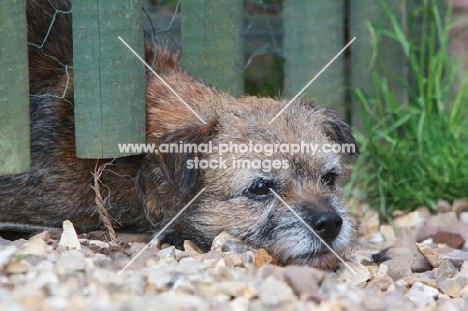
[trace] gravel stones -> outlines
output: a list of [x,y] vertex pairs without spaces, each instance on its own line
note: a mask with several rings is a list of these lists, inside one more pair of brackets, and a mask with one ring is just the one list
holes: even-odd
[[[462,225],[442,226],[455,215],[456,224],[464,223],[457,218],[465,212],[444,211],[450,217],[431,216],[420,209],[406,219],[400,214],[399,224],[412,224],[409,231],[404,225],[395,230],[389,225],[376,226],[374,222],[363,231],[367,238],[361,237],[359,245],[345,259],[356,275],[343,264],[335,271],[325,271],[306,266],[277,267],[266,250],[250,250],[227,234],[217,240],[217,246],[206,254],[192,241],[185,241],[183,251],[158,242],[148,248],[141,238],[133,240],[131,235],[117,243],[96,240],[92,235],[79,239],[69,223],[64,226],[68,232],[54,238],[46,232],[37,235],[28,240],[11,241],[0,239],[0,310],[244,310],[414,310],[463,310],[468,308],[468,252],[458,248],[461,240],[454,244],[452,240],[461,238],[465,239]],[[433,228],[432,233],[418,243],[412,244],[422,227]],[[434,238],[440,231],[446,236],[439,240]],[[132,259],[136,259],[127,269],[121,271]],[[368,211],[368,219],[375,219],[374,215]]]

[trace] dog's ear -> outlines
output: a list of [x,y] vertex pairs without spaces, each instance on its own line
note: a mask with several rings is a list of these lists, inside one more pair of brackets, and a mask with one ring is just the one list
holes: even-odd
[[160,140],[160,144],[175,144],[179,145],[196,144],[197,148],[188,148],[187,152],[183,152],[184,150],[178,152],[158,153],[158,159],[163,173],[166,178],[177,190],[181,197],[186,198],[194,196],[200,187],[201,179],[201,172],[200,168],[188,168],[188,161],[196,158],[200,159],[204,156],[198,149],[201,144],[208,144],[211,139],[216,135],[218,124],[217,120],[213,120],[207,124],[198,124],[188,125],[180,129],[175,130],[162,136]]
[[353,160],[355,156],[359,155],[359,149],[357,143],[349,125],[337,112],[331,109],[327,108],[323,108],[325,117],[324,123],[325,133],[332,141],[339,144],[343,144],[354,145],[354,148],[350,148],[347,153],[350,157],[350,160]]

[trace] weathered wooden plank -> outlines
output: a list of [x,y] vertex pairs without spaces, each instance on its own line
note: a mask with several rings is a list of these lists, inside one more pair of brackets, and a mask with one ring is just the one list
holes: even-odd
[[[285,58],[285,97],[293,97],[344,47],[344,1],[284,0],[283,17],[284,37],[283,41]],[[341,55],[311,85],[304,94],[307,99],[316,99],[322,104],[344,113],[344,55]]]
[[26,5],[26,0],[13,0],[4,2],[0,11],[0,121],[0,175],[18,173],[27,171],[30,166],[30,159],[29,104],[29,94],[27,48]]
[[181,7],[181,31],[183,63],[182,67],[193,75],[199,78],[204,82],[213,85],[219,90],[231,93],[235,96],[241,96],[243,92],[243,63],[244,59],[243,50],[243,9],[242,0],[221,1],[213,0],[183,0]]
[[77,156],[83,158],[109,158],[122,156],[118,148],[118,143],[142,143],[146,142],[145,109],[145,67],[117,37],[121,36],[139,55],[143,55],[142,7],[141,0],[84,0],[73,2],[74,79],[75,95],[75,131],[77,151]]

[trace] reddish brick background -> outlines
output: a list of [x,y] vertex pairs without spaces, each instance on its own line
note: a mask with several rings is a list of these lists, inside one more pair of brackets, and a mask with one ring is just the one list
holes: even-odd
[[[455,38],[450,47],[452,54],[456,59],[461,57],[465,59],[463,62],[463,66],[460,71],[461,75],[464,71],[464,69],[468,68],[468,31],[465,30],[462,34]],[[453,16],[454,20],[461,20],[465,21],[464,25],[468,25],[468,0],[454,0],[454,12]],[[457,29],[459,29],[464,26],[459,26]]]
[[463,9],[468,10],[468,1],[466,0],[454,0],[454,7],[456,7],[458,9]]

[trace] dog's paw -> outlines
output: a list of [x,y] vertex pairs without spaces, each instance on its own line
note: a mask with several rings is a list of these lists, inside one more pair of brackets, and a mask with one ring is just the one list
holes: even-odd
[[172,229],[168,229],[161,233],[158,237],[157,235],[158,231],[150,235],[150,240],[152,240],[155,238],[159,239],[161,241],[161,245],[163,243],[167,243],[171,245],[174,245],[177,249],[182,250],[183,250],[184,241],[185,239]]

